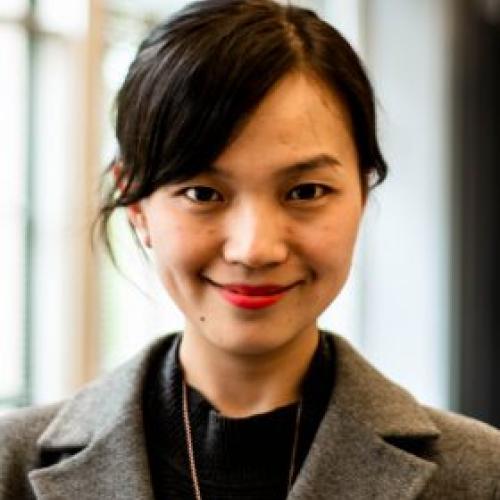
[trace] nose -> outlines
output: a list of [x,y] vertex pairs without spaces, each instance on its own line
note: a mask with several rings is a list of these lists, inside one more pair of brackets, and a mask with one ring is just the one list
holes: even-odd
[[227,221],[226,234],[223,251],[225,261],[231,264],[239,264],[246,267],[255,269],[277,265],[283,262],[287,259],[289,251],[283,217],[275,207],[267,206],[263,203],[254,203],[235,208]]

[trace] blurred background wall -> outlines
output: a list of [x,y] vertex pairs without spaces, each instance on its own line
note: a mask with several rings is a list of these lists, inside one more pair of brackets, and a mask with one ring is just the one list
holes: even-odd
[[[347,336],[380,370],[412,391],[422,402],[467,413],[499,426],[500,344],[499,196],[500,82],[500,1],[494,0],[313,0],[296,2],[316,10],[346,35],[363,59],[377,93],[381,143],[390,167],[389,179],[371,194],[351,276],[342,294],[321,318],[321,325]],[[186,3],[181,0],[2,0],[0,7],[0,185],[0,225],[3,237],[0,271],[0,407],[49,402],[69,395],[84,383],[126,359],[157,335],[182,327],[182,319],[133,245],[124,216],[116,216],[111,229],[120,264],[129,279],[119,275],[100,250],[91,252],[89,230],[96,209],[99,174],[114,154],[112,101],[140,40],[154,24]]]

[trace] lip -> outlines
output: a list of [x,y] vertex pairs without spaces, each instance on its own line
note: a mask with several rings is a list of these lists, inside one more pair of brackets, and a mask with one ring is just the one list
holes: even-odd
[[235,306],[245,309],[253,310],[265,308],[275,304],[281,300],[285,296],[286,292],[271,294],[273,295],[247,295],[239,293],[236,293],[224,287],[219,289],[223,298]]
[[265,308],[275,304],[283,298],[289,290],[296,286],[299,282],[294,282],[293,284],[286,286],[271,284],[250,285],[242,283],[238,283],[224,284],[220,285],[208,280],[219,289],[222,297],[233,305],[240,308],[252,310]]
[[284,286],[272,284],[255,285],[239,284],[233,284],[221,285],[222,288],[231,292],[238,294],[250,296],[271,296],[282,293],[286,291],[296,284],[295,283],[288,286]]

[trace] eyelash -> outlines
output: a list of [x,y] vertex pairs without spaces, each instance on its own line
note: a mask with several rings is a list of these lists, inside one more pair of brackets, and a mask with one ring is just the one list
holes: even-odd
[[[333,188],[322,184],[316,183],[305,183],[295,187],[287,193],[287,200],[289,194],[300,189],[304,189],[304,188],[308,189],[313,188],[313,192],[314,194],[312,198],[307,198],[301,201],[313,201],[333,192]],[[322,191],[321,195],[316,196],[318,188]],[[292,201],[300,201],[299,199],[295,199]]]
[[[325,185],[317,183],[305,183],[296,186],[287,193],[286,199],[293,201],[314,201],[335,191],[334,189]],[[206,186],[198,185],[200,186],[191,186],[183,189],[178,194],[185,197],[190,201],[196,204],[203,204],[214,203],[222,201],[222,196],[216,189]],[[290,194],[300,189],[310,189],[313,188],[313,197],[303,199],[299,198],[291,199]],[[196,199],[188,195],[189,191],[198,190],[199,195],[199,191],[203,191],[210,196],[206,199],[202,200]],[[316,196],[319,188],[322,192],[319,196]],[[214,193],[219,199],[213,199]]]
[[201,191],[201,190],[207,192],[207,191],[212,194],[217,194],[221,198],[222,198],[220,194],[214,189],[210,187],[206,186],[190,186],[180,191],[179,195],[180,194],[184,196],[189,200],[195,203],[201,204],[205,203],[209,203],[222,200],[216,200],[211,199],[205,200],[198,200],[191,198],[193,197],[188,196],[188,192],[196,190]]

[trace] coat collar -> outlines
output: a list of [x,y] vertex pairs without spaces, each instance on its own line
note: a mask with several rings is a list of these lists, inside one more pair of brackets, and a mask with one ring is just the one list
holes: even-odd
[[338,336],[333,336],[336,355],[336,376],[334,392],[332,396],[332,404],[368,427],[376,434],[383,437],[434,438],[439,435],[439,431],[421,405],[405,390],[385,377],[352,348],[346,340]]
[[[440,433],[419,404],[405,391],[386,379],[355,352],[345,340],[333,335],[336,358],[336,376],[334,393],[307,458],[289,496],[289,500],[324,499],[334,498],[355,499],[361,498],[410,500],[415,498],[431,477],[436,465],[390,444],[390,438],[421,440],[436,439]],[[86,387],[64,405],[39,439],[38,444],[42,449],[82,449],[78,453],[52,466],[32,471],[29,477],[38,498],[45,500],[78,496],[80,500],[95,498],[110,498],[152,500],[153,494],[150,482],[142,418],[142,391],[147,371],[153,360],[172,345],[178,337],[168,336],[157,341],[119,369]]]
[[64,405],[39,439],[37,444],[42,450],[82,450],[50,467],[32,471],[28,476],[39,500],[51,500],[55,498],[77,498],[81,500],[89,500],[97,498],[119,498],[123,500],[150,500],[154,498],[149,476],[149,471],[142,417],[142,392],[148,369],[154,359],[171,346],[177,337],[170,335],[158,340],[113,372],[97,380],[86,387]]
[[323,500],[340,497],[344,500],[368,498],[380,500],[409,500],[417,498],[437,468],[436,464],[423,459],[392,444],[391,441],[424,444],[439,437],[439,431],[425,411],[408,392],[387,379],[364,359],[341,337],[334,336],[336,359],[336,377],[334,391],[326,414],[319,428],[309,454],[290,493],[289,500]]

